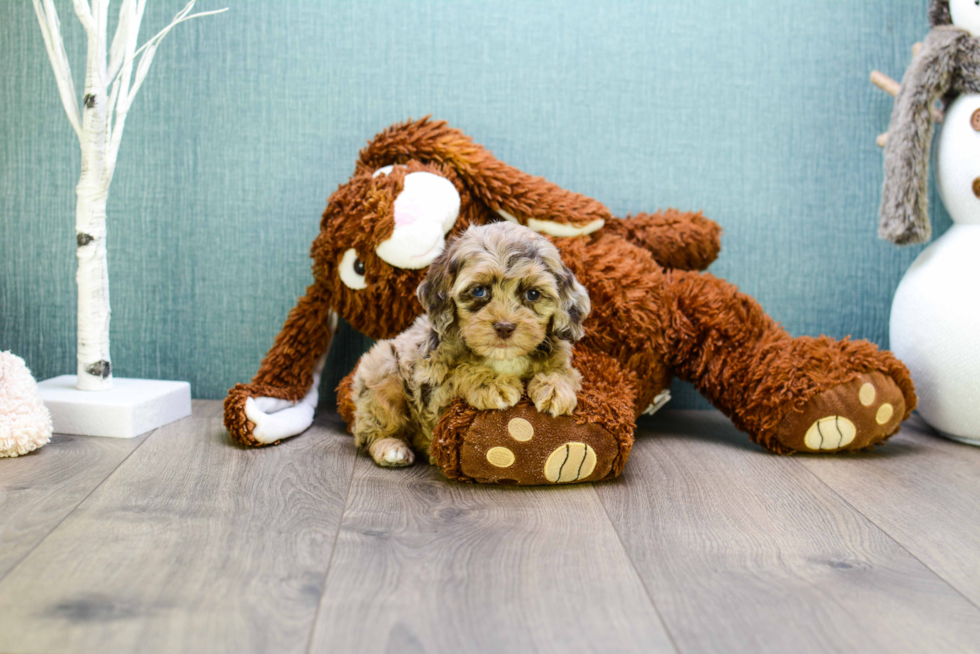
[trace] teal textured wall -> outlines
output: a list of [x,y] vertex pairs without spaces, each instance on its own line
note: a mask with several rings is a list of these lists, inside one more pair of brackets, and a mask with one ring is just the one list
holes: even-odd
[[[712,270],[753,295],[794,334],[852,335],[885,345],[892,292],[919,249],[900,250],[875,239],[882,159],[873,138],[886,128],[892,100],[866,82],[872,67],[900,77],[910,60],[910,46],[927,32],[925,0],[879,2],[774,0],[615,1],[437,0],[366,2],[295,0],[200,0],[200,10],[230,5],[228,13],[182,25],[164,42],[129,119],[109,204],[113,369],[120,376],[190,380],[197,397],[220,398],[233,383],[248,380],[310,278],[308,251],[329,193],[351,173],[358,148],[389,123],[428,114],[447,119],[514,165],[596,198],[621,214],[669,206],[702,210],[725,227],[723,254]],[[79,163],[78,145],[63,113],[30,1],[0,0],[0,346],[24,357],[39,379],[74,371],[74,191]],[[346,330],[338,343],[327,380],[334,386],[368,342]],[[68,1],[57,0],[72,62],[82,62],[84,40]],[[184,4],[181,0],[150,0],[143,31],[150,35]],[[699,405],[693,391],[680,385],[678,407]],[[939,233],[949,225],[944,213],[934,218]]]

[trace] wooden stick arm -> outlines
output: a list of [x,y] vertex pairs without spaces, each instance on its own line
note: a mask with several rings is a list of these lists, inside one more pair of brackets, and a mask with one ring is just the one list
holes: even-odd
[[877,70],[873,70],[870,75],[870,79],[871,83],[894,98],[898,95],[900,88],[900,83]]

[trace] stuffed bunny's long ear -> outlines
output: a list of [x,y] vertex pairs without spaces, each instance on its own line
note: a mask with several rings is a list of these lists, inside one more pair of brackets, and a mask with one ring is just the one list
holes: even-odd
[[600,229],[612,216],[609,210],[598,201],[563,189],[545,179],[527,174],[498,160],[488,151],[460,131],[443,122],[426,119],[394,126],[378,135],[361,154],[361,164],[378,169],[412,159],[436,162],[450,167],[477,197],[503,218],[553,236],[574,236],[588,234]]

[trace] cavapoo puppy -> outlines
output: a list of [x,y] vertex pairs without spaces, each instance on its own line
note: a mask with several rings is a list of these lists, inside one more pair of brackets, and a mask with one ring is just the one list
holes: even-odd
[[480,410],[504,409],[516,405],[525,391],[538,410],[555,416],[571,414],[575,408],[582,375],[571,365],[572,343],[583,337],[582,323],[592,308],[586,290],[562,262],[557,247],[536,232],[508,221],[469,228],[433,262],[417,294],[427,313],[397,338],[379,342],[360,360],[351,384],[355,413],[352,429],[358,447],[367,448],[376,463],[390,468],[413,464],[415,450],[428,456],[433,431],[443,410],[457,397]]

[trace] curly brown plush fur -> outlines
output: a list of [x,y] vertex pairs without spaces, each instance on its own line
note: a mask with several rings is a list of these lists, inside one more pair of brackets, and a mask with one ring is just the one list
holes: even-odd
[[[376,254],[379,244],[392,235],[394,206],[409,173],[426,172],[448,179],[459,194],[459,215],[446,236],[451,239],[470,227],[506,219],[558,233],[578,233],[576,237],[549,236],[565,263],[591,295],[592,311],[573,356],[584,380],[574,415],[554,417],[534,411],[527,397],[509,409],[480,412],[457,399],[445,412],[433,435],[432,455],[443,471],[453,478],[504,483],[547,483],[601,479],[621,472],[631,445],[635,419],[667,388],[674,374],[689,381],[751,437],[771,451],[783,453],[851,451],[869,447],[894,434],[916,404],[908,373],[894,357],[867,343],[815,338],[792,338],[750,298],[722,280],[695,271],[710,263],[718,251],[718,227],[701,216],[670,211],[618,221],[599,203],[508,167],[446,123],[424,120],[395,126],[381,133],[362,153],[353,177],[332,195],[313,248],[315,283],[291,315],[252,385],[233,388],[226,403],[226,425],[237,439],[249,445],[256,441],[244,402],[262,395],[297,401],[311,389],[314,365],[328,348],[331,310],[371,337],[390,338],[406,329],[423,311],[415,293],[425,271],[392,267]],[[571,479],[550,467],[555,456],[571,461],[570,447],[550,448],[560,436],[580,454],[576,471],[594,471]],[[506,447],[533,463],[488,469],[486,456],[494,447]],[[350,249],[355,249],[364,288],[353,288],[341,279],[340,264]],[[339,390],[340,411],[349,422],[353,419],[352,380],[348,377]],[[373,171],[392,164],[402,164],[377,177]]]

